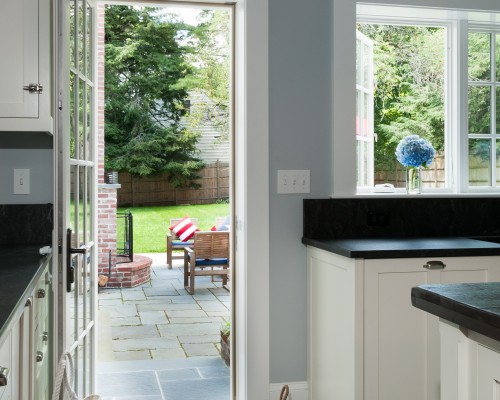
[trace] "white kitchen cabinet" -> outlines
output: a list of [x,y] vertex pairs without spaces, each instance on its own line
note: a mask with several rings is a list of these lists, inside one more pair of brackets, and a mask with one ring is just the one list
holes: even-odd
[[20,394],[20,374],[22,367],[18,354],[20,343],[20,335],[21,333],[20,326],[17,322],[13,327],[0,347],[0,373],[2,376],[0,379],[1,383],[0,390],[0,400],[16,400],[22,398]]
[[52,342],[50,333],[51,319],[51,281],[48,267],[46,267],[26,302],[21,314],[10,330],[2,338],[0,349],[0,368],[7,368],[9,372],[7,385],[0,387],[0,400],[50,400],[50,375],[52,347]]
[[422,284],[500,281],[500,257],[446,257],[437,259],[447,266],[443,269],[430,270],[423,267],[431,258],[380,259],[376,260],[352,259],[308,246],[309,307],[309,368],[310,398],[316,400],[336,398],[358,400],[438,400],[440,396],[440,361],[438,318],[413,307],[411,303],[411,288]]
[[0,1],[0,51],[2,62],[0,62],[0,131],[53,132],[53,125],[51,97],[51,17],[51,0],[20,0],[16,1]]
[[498,399],[500,392],[500,342],[475,332],[460,327],[448,321],[440,319],[441,357],[442,400],[471,400]]

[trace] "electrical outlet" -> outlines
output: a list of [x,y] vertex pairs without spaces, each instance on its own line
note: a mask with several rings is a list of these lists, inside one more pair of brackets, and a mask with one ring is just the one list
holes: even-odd
[[367,225],[370,226],[376,227],[377,226],[381,227],[382,226],[389,226],[390,224],[390,219],[389,214],[383,213],[368,213],[367,216]]
[[278,184],[277,190],[278,194],[308,193],[310,193],[310,170],[278,170]]
[[30,169],[14,169],[14,194],[19,194],[23,195],[26,194],[30,194]]

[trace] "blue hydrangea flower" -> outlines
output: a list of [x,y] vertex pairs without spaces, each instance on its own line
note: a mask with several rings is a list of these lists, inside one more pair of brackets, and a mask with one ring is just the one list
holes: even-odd
[[417,135],[409,135],[401,140],[396,149],[395,155],[396,155],[398,161],[405,167],[419,167],[423,166],[426,167],[433,161],[435,154],[435,150],[431,144],[426,140],[421,138]]

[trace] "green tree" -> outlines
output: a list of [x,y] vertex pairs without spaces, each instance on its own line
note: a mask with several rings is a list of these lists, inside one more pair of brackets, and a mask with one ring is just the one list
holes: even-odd
[[187,98],[186,80],[193,71],[185,56],[192,51],[189,46],[182,43],[189,43],[190,28],[183,23],[161,20],[157,9],[131,6],[108,6],[105,15],[105,112],[106,168],[129,172],[136,175],[146,176],[167,171],[170,180],[176,187],[194,186],[193,180],[198,177],[196,172],[204,166],[196,156],[197,135],[180,127],[179,123],[185,112],[184,103]]

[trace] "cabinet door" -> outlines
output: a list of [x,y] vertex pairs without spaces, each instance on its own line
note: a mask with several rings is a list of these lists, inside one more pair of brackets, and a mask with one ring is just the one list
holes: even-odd
[[495,400],[500,398],[500,354],[497,352],[485,347],[478,345],[477,352],[477,399],[493,399]]
[[[0,386],[0,400],[12,400],[12,390],[14,382],[12,382],[13,371],[12,358],[12,335],[10,331],[0,348],[0,366],[3,370],[3,375],[7,377],[7,384],[3,386]],[[3,369],[5,368],[8,370]]]
[[[394,260],[365,260],[365,323],[364,327],[365,353],[365,400],[411,400],[438,399],[439,392],[437,387],[433,388],[433,396],[429,396],[428,377],[434,373],[438,376],[439,366],[435,372],[433,366],[429,364],[428,356],[424,350],[430,340],[428,329],[428,315],[413,307],[410,296],[411,288],[419,285],[432,283],[432,275],[423,267],[424,261],[417,259],[398,259]],[[437,386],[433,382],[431,386]]]
[[38,0],[19,0],[15,1],[0,1],[0,52],[2,60],[0,64],[0,117],[27,118],[38,118],[38,95],[22,89],[26,85],[39,83],[38,68],[38,57],[39,53],[38,44]]
[[446,266],[442,269],[429,270],[423,267],[430,259],[365,260],[365,400],[438,400],[440,396],[440,355],[438,318],[412,306],[410,294],[412,287],[424,284],[477,282],[500,281],[500,257],[450,257],[438,259]]

